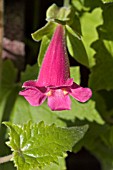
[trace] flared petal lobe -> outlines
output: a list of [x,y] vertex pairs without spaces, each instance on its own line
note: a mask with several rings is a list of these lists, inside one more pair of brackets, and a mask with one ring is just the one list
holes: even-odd
[[71,108],[71,102],[70,98],[68,94],[66,96],[61,89],[56,89],[58,90],[55,90],[51,93],[53,94],[49,96],[48,99],[48,106],[52,109],[50,110],[56,111],[54,110],[58,111],[65,110],[70,110]]
[[26,90],[20,91],[19,95],[25,96],[23,97],[33,106],[39,106],[40,105],[46,100],[47,96],[39,90],[36,88],[33,87],[29,88],[24,89]]
[[40,71],[37,83],[38,86],[55,86],[57,87],[65,85],[67,80],[70,78],[69,61],[66,50],[65,39],[65,31],[63,26],[59,24],[56,29],[51,41],[48,48],[43,61]]
[[38,81],[34,80],[29,80],[25,82],[24,82],[22,86],[24,88],[32,87],[36,87],[36,82]]
[[70,95],[77,100],[81,102],[85,102],[91,98],[92,94],[92,92],[90,88],[84,88],[80,86],[75,83],[73,83],[72,87],[71,85],[71,90]]

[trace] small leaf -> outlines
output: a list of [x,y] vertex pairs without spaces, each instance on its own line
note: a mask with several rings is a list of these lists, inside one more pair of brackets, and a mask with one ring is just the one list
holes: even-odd
[[52,22],[48,22],[45,26],[35,32],[31,34],[32,38],[36,41],[40,41],[43,37],[43,36],[47,35],[45,36],[49,36],[53,33],[56,26],[56,24]]
[[58,163],[58,158],[63,156],[66,151],[72,151],[72,147],[83,137],[86,132],[88,128],[88,126],[86,125],[77,127],[67,128],[62,128],[58,127],[57,128],[55,124],[49,125],[45,125],[43,121],[37,124],[33,124],[30,122],[27,123],[22,126],[16,125],[9,122],[5,122],[4,124],[10,129],[9,137],[10,141],[6,144],[11,147],[11,150],[14,151],[13,155],[14,155],[13,159],[16,167],[20,170],[30,170],[36,168],[42,168],[51,163]]
[[67,45],[69,52],[73,58],[79,62],[80,63],[86,66],[87,67],[89,67],[88,60],[88,58],[83,44],[81,40],[80,41],[80,37],[79,40],[77,34],[73,32],[71,28],[68,26],[66,26],[67,40]]

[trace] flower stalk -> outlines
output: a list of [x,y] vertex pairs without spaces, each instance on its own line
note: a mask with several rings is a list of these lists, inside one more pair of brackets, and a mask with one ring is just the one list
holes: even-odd
[[64,0],[64,5],[62,6],[68,7],[70,3],[70,0]]

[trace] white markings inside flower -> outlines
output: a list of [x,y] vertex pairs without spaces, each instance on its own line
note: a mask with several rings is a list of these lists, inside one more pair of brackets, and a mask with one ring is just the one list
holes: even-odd
[[[48,97],[53,95],[54,91],[55,90],[50,90],[46,93],[46,97],[47,95]],[[67,92],[66,88],[62,88],[61,90],[62,90],[64,95],[67,95],[68,94],[68,90]]]
[[53,94],[53,90],[51,90],[45,94],[47,95],[45,96],[49,96],[48,97],[52,95]]
[[66,88],[62,88],[63,94],[66,95],[68,94],[68,90],[67,92]]

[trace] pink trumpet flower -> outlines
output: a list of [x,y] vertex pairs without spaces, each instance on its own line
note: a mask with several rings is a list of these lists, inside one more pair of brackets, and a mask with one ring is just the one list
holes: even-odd
[[25,97],[26,100],[33,106],[37,106],[41,105],[48,97],[48,105],[53,111],[58,110],[70,110],[71,108],[71,101],[69,95],[69,93],[72,97],[81,102],[86,102],[92,95],[92,91],[88,88],[84,88],[76,84],[70,76],[69,61],[68,56],[66,51],[65,36],[65,31],[63,26],[59,24],[58,24],[51,41],[46,52],[40,71],[39,75],[37,80],[31,80],[24,82],[23,86],[22,87],[26,89],[22,91],[21,90],[19,94]]

